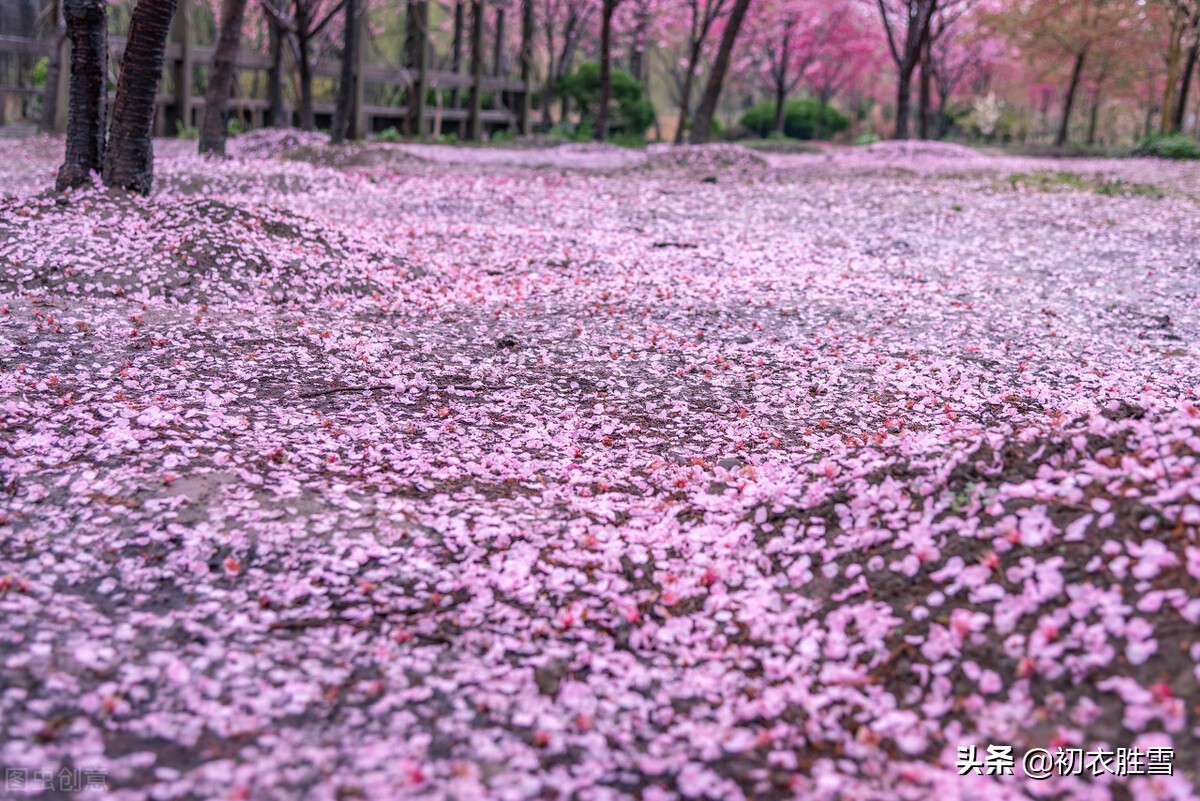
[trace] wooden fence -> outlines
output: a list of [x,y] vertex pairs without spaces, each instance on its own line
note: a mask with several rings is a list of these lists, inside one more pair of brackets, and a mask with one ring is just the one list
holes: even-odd
[[[433,47],[426,26],[417,32],[417,50],[425,54],[416,69],[367,62],[366,19],[362,18],[351,110],[351,135],[361,136],[394,127],[419,135],[452,131],[466,139],[479,139],[487,131],[506,130],[517,133],[530,131],[532,85],[527,57],[520,60],[524,80],[483,72],[483,32],[471,31],[470,73],[428,69]],[[177,126],[186,128],[198,125],[205,98],[196,94],[193,79],[196,67],[208,68],[214,47],[192,42],[189,0],[181,0],[174,32],[165,52],[166,69],[172,77],[173,92],[158,95],[155,132],[160,136],[175,134]],[[271,101],[237,92],[229,100],[229,114],[251,128],[263,127]],[[31,61],[53,57],[54,41],[0,35],[0,54],[30,57]],[[65,128],[69,50],[69,43],[64,42],[59,56],[61,68],[53,127],[58,130]],[[270,55],[240,48],[235,64],[240,74],[257,70],[267,74],[269,84],[274,67]],[[9,98],[22,99],[49,93],[45,88],[0,84],[0,124],[4,124]],[[366,103],[369,83],[401,89],[390,95],[403,98],[403,105],[373,105]],[[340,79],[341,63],[333,58],[316,60],[312,74],[317,78]],[[124,37],[109,37],[109,58],[118,65],[126,43]],[[313,103],[319,124],[333,118],[334,103]],[[297,110],[289,106],[283,112],[295,124]],[[484,108],[484,95],[492,97],[491,107]],[[419,130],[410,130],[415,118],[421,121]],[[496,28],[503,29],[503,18],[498,18]],[[411,111],[408,104],[415,101],[417,107]],[[239,80],[234,89],[246,84]]]

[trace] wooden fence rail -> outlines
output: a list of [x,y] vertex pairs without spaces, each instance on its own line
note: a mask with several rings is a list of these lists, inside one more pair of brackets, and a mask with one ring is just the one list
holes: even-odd
[[[351,106],[352,131],[359,135],[413,123],[407,103],[416,96],[421,119],[418,134],[437,133],[442,123],[450,122],[469,139],[472,133],[505,129],[514,132],[529,132],[532,88],[530,81],[485,73],[478,68],[468,73],[367,63],[363,57],[367,47],[362,45],[356,69],[357,86]],[[194,92],[192,77],[194,66],[208,67],[215,47],[190,42],[190,13],[185,0],[178,13],[176,30],[165,50],[166,71],[173,76],[174,93],[160,93],[157,100],[156,135],[175,134],[175,126],[190,127],[197,125],[205,99]],[[4,35],[0,37],[0,53],[34,58],[52,57],[55,44],[51,41]],[[230,113],[251,127],[262,127],[270,103],[264,98],[236,96],[229,99]],[[270,74],[274,66],[269,56],[242,47],[235,62],[238,71],[261,71]],[[402,89],[406,105],[367,104],[367,84],[385,85]],[[64,67],[59,86],[55,129],[65,128],[65,83],[70,45],[64,45],[60,58]],[[27,86],[0,86],[0,124],[3,124],[7,96],[32,97],[46,91]],[[314,77],[338,79],[342,71],[339,60],[321,59],[314,64]],[[109,59],[118,64],[125,48],[125,37],[109,37]],[[426,103],[426,94],[450,89],[449,103]],[[314,110],[319,119],[333,116],[334,103],[315,103]],[[485,109],[478,100],[484,93],[493,97],[493,107]],[[284,112],[294,120],[295,110],[288,108]],[[459,99],[473,98],[464,105],[458,105]],[[428,38],[418,46],[431,47]]]

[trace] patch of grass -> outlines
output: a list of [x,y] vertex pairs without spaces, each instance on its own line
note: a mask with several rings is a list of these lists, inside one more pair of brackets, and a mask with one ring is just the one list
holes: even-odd
[[1159,187],[1149,184],[1138,183],[1097,175],[1084,175],[1065,171],[1051,172],[1017,173],[1009,176],[1001,185],[1012,190],[1043,192],[1049,193],[1063,191],[1089,192],[1109,197],[1143,197],[1160,198],[1165,197],[1165,192]]
[[1200,159],[1200,143],[1188,136],[1180,133],[1164,135],[1154,135],[1140,140],[1133,150],[1133,155],[1139,156],[1178,160]]
[[822,148],[809,142],[781,137],[771,136],[765,139],[756,139],[740,140],[738,144],[756,151],[761,152],[789,154],[815,154],[823,152]]

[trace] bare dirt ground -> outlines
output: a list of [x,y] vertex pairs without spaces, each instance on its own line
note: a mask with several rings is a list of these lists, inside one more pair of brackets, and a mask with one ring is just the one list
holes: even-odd
[[[238,138],[226,163],[195,158],[191,142],[159,142],[155,196],[137,200],[95,188],[58,198],[48,193],[61,141],[0,141],[0,638],[0,766],[28,769],[100,767],[117,799],[1195,798],[1200,749],[1200,409],[1200,167],[1147,161],[1057,162],[995,158],[948,146],[884,146],[810,155],[760,155],[734,147],[636,152],[590,146],[500,149],[375,144],[334,150],[312,135],[265,133]],[[1023,776],[1020,756],[1029,749],[1173,749],[1174,775]],[[1014,746],[1016,775],[958,775],[959,747]]]

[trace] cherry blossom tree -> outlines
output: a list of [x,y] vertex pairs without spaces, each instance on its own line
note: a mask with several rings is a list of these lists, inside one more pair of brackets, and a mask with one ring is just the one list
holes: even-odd
[[913,75],[920,62],[928,39],[933,18],[938,6],[938,0],[876,0],[886,36],[886,42],[897,69],[896,140],[909,139],[909,122],[911,103],[911,86]]
[[236,57],[239,49],[247,0],[223,0],[221,11],[219,36],[211,61],[205,95],[205,103],[198,144],[200,154],[211,153],[224,156],[227,127],[227,103],[234,79]]

